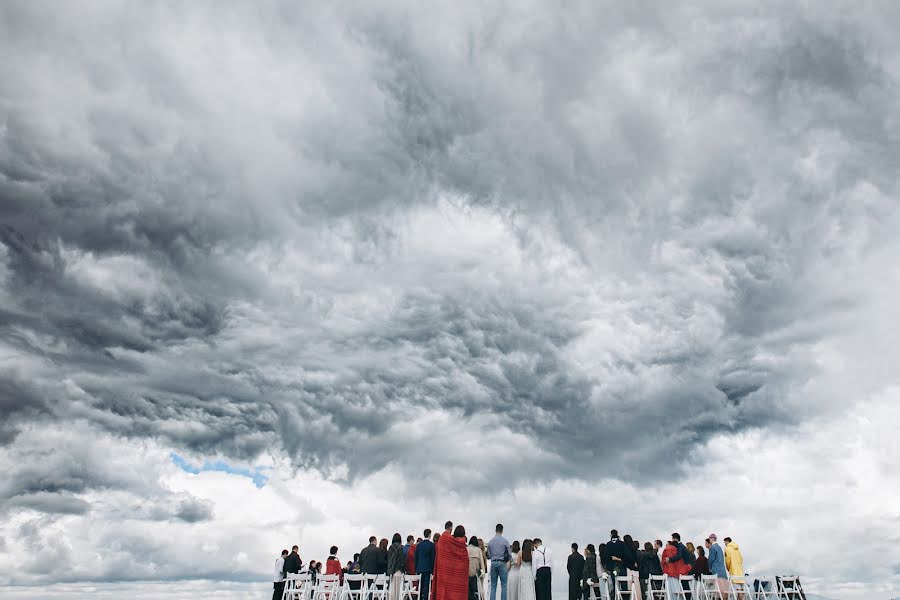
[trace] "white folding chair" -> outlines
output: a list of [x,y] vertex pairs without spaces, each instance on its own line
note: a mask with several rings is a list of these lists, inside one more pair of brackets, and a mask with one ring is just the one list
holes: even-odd
[[312,600],[336,600],[340,591],[340,580],[339,575],[318,575],[316,583],[312,592]]
[[698,591],[701,600],[725,600],[724,596],[718,586],[718,577],[715,575],[700,575],[700,585]]
[[647,600],[668,600],[666,589],[666,575],[649,575],[647,582]]
[[678,577],[678,584],[675,591],[674,590],[675,599],[680,600],[689,600],[693,597],[692,593],[693,577],[689,575],[682,575]]
[[755,595],[749,582],[750,578],[746,574],[741,576],[733,575],[729,575],[729,600],[755,600]]
[[626,576],[616,577],[615,584],[615,600],[633,600],[635,596],[634,595],[633,580],[629,577]]
[[779,600],[777,579],[773,576],[754,576],[751,584],[755,600]]
[[778,594],[777,598],[784,600],[803,600],[804,596],[798,576],[783,576],[777,578]]
[[283,600],[303,600],[308,597],[308,593],[311,582],[311,576],[308,572],[299,574],[287,574],[285,589],[282,596]]
[[[340,590],[339,600],[364,600],[365,586],[364,575],[360,574],[344,574],[344,582]],[[350,586],[350,581],[358,585],[355,589]]]
[[403,580],[403,587],[401,593],[401,600],[419,600],[419,592],[421,575],[404,575]]
[[365,574],[366,586],[366,600],[387,600],[388,594],[388,586],[389,580],[385,574]]

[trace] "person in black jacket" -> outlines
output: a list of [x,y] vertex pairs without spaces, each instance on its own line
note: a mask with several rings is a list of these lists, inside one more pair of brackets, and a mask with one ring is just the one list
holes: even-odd
[[611,567],[610,571],[613,587],[614,589],[616,580],[620,577],[625,578],[628,562],[628,558],[626,552],[626,545],[619,537],[617,530],[613,529],[610,533],[611,539],[606,544],[606,554],[608,555]]
[[360,552],[359,560],[360,570],[362,574],[384,574],[385,568],[381,566],[381,552],[377,545],[377,538],[373,536],[369,538],[369,545]]
[[567,561],[567,570],[569,577],[569,600],[579,600],[582,595],[582,578],[584,571],[585,560],[578,551],[578,544],[573,542],[571,546],[572,551]]
[[285,575],[290,573],[294,574],[299,573],[302,567],[302,561],[299,556],[298,551],[299,549],[297,545],[292,546],[292,552],[285,558],[284,565],[284,571]]

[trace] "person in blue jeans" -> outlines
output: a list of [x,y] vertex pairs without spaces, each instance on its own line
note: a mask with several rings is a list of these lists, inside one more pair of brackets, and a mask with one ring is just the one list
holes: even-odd
[[490,600],[496,600],[497,582],[499,578],[502,587],[500,600],[507,600],[507,585],[511,554],[509,541],[503,535],[503,524],[496,524],[496,535],[487,543],[487,551],[490,562]]

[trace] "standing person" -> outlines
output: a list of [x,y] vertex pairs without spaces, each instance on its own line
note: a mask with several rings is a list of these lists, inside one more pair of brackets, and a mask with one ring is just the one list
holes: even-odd
[[285,577],[284,566],[285,560],[289,553],[287,549],[283,549],[280,555],[275,562],[275,569],[273,575],[273,591],[272,600],[281,600],[284,591],[285,583]]
[[[676,532],[671,534],[672,540],[676,548],[676,555],[669,560],[675,564],[679,570],[679,575],[689,575],[694,559],[693,555],[689,552],[686,546],[682,543],[680,534]],[[687,597],[690,600],[691,596],[690,582],[684,581],[680,583]]]
[[689,574],[693,575],[696,580],[700,580],[701,575],[710,575],[709,564],[705,551],[703,547],[696,547],[697,556]]
[[645,542],[643,550],[639,551],[638,556],[638,573],[642,594],[644,598],[649,598],[647,582],[650,574],[658,575],[663,573],[659,564],[659,559],[653,545],[649,542]]
[[614,529],[610,531],[610,541],[606,543],[606,552],[608,556],[610,568],[610,574],[613,586],[614,590],[618,577],[625,577],[627,572],[626,560],[626,551],[624,542],[619,537],[618,531]]
[[596,587],[599,581],[599,577],[597,568],[598,562],[595,553],[595,548],[593,544],[588,544],[585,549],[584,554],[584,562],[582,575],[583,587],[583,591],[582,596],[583,600],[590,600],[591,592]]
[[379,573],[383,574],[387,574],[388,558],[388,541],[386,538],[382,538],[379,542]]
[[[507,600],[519,600],[519,596],[520,574],[521,566],[518,561],[521,550],[519,542],[515,540],[510,547],[510,557],[508,571],[506,578],[506,583],[503,585]],[[491,590],[495,589],[495,585],[491,584]],[[508,592],[505,591],[508,583]]]
[[676,598],[680,596],[682,587],[680,581],[680,577],[684,563],[680,558],[677,558],[678,553],[678,549],[676,541],[670,540],[663,551],[661,563],[666,578],[667,596],[670,598]]
[[533,540],[534,549],[532,562],[535,574],[535,592],[536,600],[552,600],[552,587],[551,583],[552,573],[551,569],[552,561],[552,555],[549,548],[543,546],[540,537]]
[[329,556],[326,562],[326,575],[338,575],[341,586],[343,583],[343,570],[340,562],[337,557],[338,547],[336,546],[332,546],[329,551]]
[[624,564],[626,571],[626,577],[627,581],[631,582],[632,591],[632,598],[635,600],[641,600],[640,591],[640,585],[638,575],[637,552],[638,548],[630,535],[627,534],[621,539],[624,546]]
[[598,547],[598,556],[599,572],[601,587],[601,598],[608,598],[612,589],[612,584],[614,580],[614,571],[615,567],[609,554],[607,548],[607,544],[601,543]]
[[483,552],[479,545],[479,540],[476,536],[472,536],[467,547],[468,563],[468,596],[469,600],[475,600],[480,597],[483,600],[483,594],[480,588],[480,580],[485,570],[485,565]]
[[[409,546],[409,547],[405,554],[405,573],[409,575],[415,575],[419,572],[416,569],[416,550],[419,542],[413,541]],[[409,536],[407,540],[413,540],[413,536]]]
[[732,579],[737,583],[744,583],[744,568],[742,555],[738,546],[730,537],[725,537],[724,541],[726,545],[725,550],[725,561],[726,567]]
[[294,545],[290,554],[285,558],[284,565],[284,571],[285,575],[299,573],[302,567],[302,561],[299,556],[299,549],[297,545]]
[[567,560],[567,572],[569,576],[569,600],[579,600],[582,596],[582,586],[585,564],[585,558],[578,552],[578,543],[571,543],[571,552]]
[[429,600],[429,596],[432,573],[434,568],[435,550],[434,544],[430,538],[432,533],[430,529],[425,529],[423,533],[423,540],[416,545],[415,572],[421,575],[420,584],[420,600]]
[[495,536],[488,542],[486,547],[490,568],[490,600],[496,600],[497,581],[499,579],[502,589],[501,588],[500,600],[508,600],[508,574],[510,569],[511,555],[511,549],[508,541],[503,535],[503,525],[498,523],[495,528]]
[[533,542],[529,539],[525,539],[522,544],[522,548],[517,560],[520,567],[519,576],[519,585],[518,600],[535,600],[535,582],[533,566]]
[[727,592],[728,588],[728,574],[726,568],[723,550],[717,542],[717,537],[715,533],[710,533],[706,541],[706,546],[708,550],[709,571],[717,577],[716,581],[719,592],[724,596]]
[[414,544],[415,539],[413,535],[408,535],[406,539],[406,543],[403,547],[404,561],[405,561],[408,555],[410,549]]
[[385,572],[379,569],[380,563],[380,551],[377,545],[377,539],[374,535],[369,538],[369,545],[360,551],[359,558],[360,570],[362,574],[368,574],[372,575]]
[[389,600],[400,600],[403,584],[403,572],[405,565],[402,541],[402,537],[400,533],[395,533],[392,538],[391,544],[388,550],[387,561],[387,573],[389,580]]
[[441,535],[436,547],[434,582],[434,600],[468,600],[468,584],[469,562],[468,552],[466,547],[465,530],[461,525],[456,527],[452,534],[447,529]]
[[479,589],[483,600],[486,600],[486,589],[489,584],[489,574],[488,570],[490,563],[485,543],[482,538],[477,538],[478,546],[482,553],[482,557],[486,567],[479,578]]

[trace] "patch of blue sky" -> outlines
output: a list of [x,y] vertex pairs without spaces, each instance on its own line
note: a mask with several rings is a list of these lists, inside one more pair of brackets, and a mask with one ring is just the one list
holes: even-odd
[[199,467],[192,464],[179,454],[172,452],[170,455],[173,463],[182,470],[189,473],[196,474],[205,471],[221,472],[244,477],[251,479],[256,487],[260,488],[264,487],[269,477],[265,472],[271,468],[267,467],[256,466],[251,468],[247,467],[236,467],[221,459],[213,460],[205,460]]

